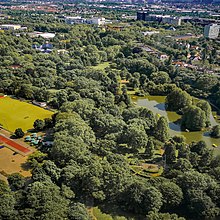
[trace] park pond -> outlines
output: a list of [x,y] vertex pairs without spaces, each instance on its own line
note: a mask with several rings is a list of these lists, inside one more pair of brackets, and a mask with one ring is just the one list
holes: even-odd
[[[186,139],[187,143],[189,143],[193,141],[197,141],[204,140],[208,146],[212,146],[214,144],[218,146],[218,147],[214,149],[220,154],[220,138],[216,139],[217,138],[211,138],[209,135],[209,130],[205,131],[189,132],[181,131],[181,127],[179,122],[178,124],[178,120],[182,117],[181,116],[175,112],[170,111],[166,111],[165,104],[165,100],[166,96],[146,96],[144,97],[132,96],[132,101],[138,105],[136,106],[145,106],[155,114],[158,114],[167,118],[169,125],[169,132],[171,136],[178,135],[184,135]],[[216,112],[212,112],[211,116],[210,114],[211,127],[220,123],[220,119],[218,118],[217,120],[217,116]]]

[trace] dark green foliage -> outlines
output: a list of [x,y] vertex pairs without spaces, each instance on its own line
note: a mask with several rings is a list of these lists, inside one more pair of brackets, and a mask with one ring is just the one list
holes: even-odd
[[171,210],[180,205],[183,199],[183,193],[180,187],[174,183],[173,182],[165,181],[159,185],[159,189],[162,194],[162,198],[163,204],[162,209],[165,210]]
[[171,164],[176,161],[176,147],[173,143],[169,142],[165,144],[165,147],[164,158],[166,161],[166,163]]
[[220,125],[215,125],[217,126],[213,126],[211,131],[210,135],[215,138],[220,138]]
[[177,161],[173,167],[174,169],[179,170],[183,172],[184,172],[188,171],[192,169],[192,165],[191,165],[190,161],[184,158],[181,158],[177,160]]
[[181,135],[176,135],[172,137],[173,141],[175,141],[177,143],[184,143],[186,140],[185,136]]
[[162,205],[162,194],[154,187],[148,187],[146,186],[142,183],[136,182],[127,187],[122,197],[121,196],[122,204],[123,208],[130,211],[137,213],[141,213],[146,214],[151,211],[155,211],[159,210]]
[[59,220],[65,217],[67,212],[68,201],[63,198],[60,194],[59,187],[54,184],[51,182],[35,182],[31,184],[30,184],[27,189],[27,201],[26,201],[29,207],[35,210],[35,216],[38,218],[42,218],[49,219],[54,217],[52,216],[56,216]]
[[44,129],[45,123],[43,120],[38,119],[36,120],[35,121],[33,126],[36,131],[42,131]]
[[166,98],[166,105],[168,110],[177,111],[182,110],[182,109],[187,107],[191,105],[192,103],[192,98],[187,92],[183,91],[182,90],[178,88],[171,92]]
[[[186,48],[185,42],[179,42],[163,33],[145,37],[140,33],[151,28],[167,28],[166,24],[132,22],[121,31],[112,30],[110,26],[106,30],[92,25],[67,25],[57,13],[56,18],[47,13],[21,13],[15,10],[2,9],[11,14],[15,23],[20,23],[39,31],[56,33],[55,37],[49,41],[55,46],[53,52],[49,54],[42,53],[31,48],[32,44],[45,44],[44,38],[32,38],[23,33],[18,37],[10,32],[0,33],[0,43],[1,66],[0,71],[0,92],[20,98],[45,102],[57,112],[52,119],[38,120],[33,124],[37,132],[48,128],[52,132],[53,146],[39,146],[40,150],[29,156],[28,161],[32,168],[32,177],[26,179],[17,173],[8,176],[9,186],[0,182],[0,220],[65,219],[90,220],[87,208],[99,206],[108,211],[114,219],[119,219],[115,215],[123,210],[130,216],[150,220],[184,220],[180,216],[184,215],[188,219],[211,219],[219,214],[220,200],[219,173],[220,161],[203,142],[188,144],[182,136],[175,136],[170,139],[167,118],[156,115],[145,107],[135,106],[129,93],[143,95],[168,95],[166,100],[167,108],[184,114],[182,118],[184,129],[200,130],[209,125],[210,107],[207,101],[199,101],[192,107],[192,96],[209,100],[220,108],[220,92],[219,79],[212,74],[201,73],[200,68],[213,68],[210,64],[218,65],[217,53],[218,49],[215,42],[202,39],[190,40],[189,44],[201,47],[198,51]],[[173,64],[173,60],[182,60],[197,65],[187,58],[188,53],[194,56],[201,49],[204,60],[198,64],[198,72],[187,68],[177,68]],[[140,45],[146,45],[168,55],[169,59],[163,63],[154,55],[143,50]],[[144,167],[148,163],[157,164],[162,172],[160,177],[145,178],[150,174]],[[199,35],[200,26],[186,24],[176,29],[176,34],[192,31]],[[119,11],[96,11],[102,16],[120,20],[124,10]],[[211,135],[219,137],[218,127],[213,127]],[[142,172],[134,174],[130,166],[136,166]],[[106,69],[98,69],[105,61],[110,62]],[[59,54],[57,49],[67,49],[68,53]],[[161,148],[166,149],[163,156],[156,152]],[[78,4],[77,10],[91,6]],[[71,7],[63,3],[64,11]],[[11,65],[21,65],[16,69],[12,69]]]
[[0,180],[0,218],[3,219],[9,219],[13,220],[15,216],[16,212],[14,209],[15,204],[16,202],[14,197],[10,189],[4,181]]
[[129,124],[125,132],[124,142],[128,144],[128,145],[134,149],[138,149],[147,145],[148,141],[148,135],[147,135],[143,125],[139,124],[140,125],[132,123],[130,124]]
[[146,220],[169,220],[167,219],[172,220],[184,220],[186,219],[182,217],[178,217],[178,215],[174,214],[164,213],[152,212],[148,212],[150,213],[146,216]]
[[146,158],[152,158],[152,157],[154,154],[154,144],[152,140],[148,140],[148,141],[145,151]]
[[206,126],[210,126],[210,122],[211,108],[210,104],[206,101],[202,100],[201,100],[195,105],[202,109],[205,113],[206,119]]
[[22,138],[24,135],[24,133],[22,129],[21,128],[17,128],[14,133],[17,138]]
[[91,218],[88,213],[88,212],[84,204],[78,203],[74,203],[70,205],[68,212],[68,219],[73,220],[87,220],[91,219]]
[[199,131],[206,126],[207,118],[205,112],[198,107],[194,106],[191,106],[187,108],[184,112],[181,123],[182,127],[191,131]]
[[44,128],[52,128],[53,126],[53,120],[50,118],[45,118],[44,120],[44,124],[45,124]]
[[162,116],[162,118],[161,116],[157,122],[156,127],[155,125],[154,135],[157,139],[163,142],[167,141],[169,136],[168,129],[169,129],[168,127],[168,123],[166,118]]
[[220,210],[218,206],[214,203],[215,199],[213,195],[209,194],[209,193],[211,189],[215,189],[217,188],[217,184],[214,179],[213,179],[209,176],[206,174],[202,174],[198,172],[194,171],[189,171],[181,175],[177,178],[177,182],[180,187],[182,188],[187,205],[188,210],[194,214],[192,215],[199,216],[202,218],[207,217],[207,218],[211,218],[214,216],[218,215]]
[[11,189],[13,190],[17,190],[22,189],[25,185],[26,180],[25,179],[22,175],[18,173],[13,173],[15,174],[11,174],[7,179]]

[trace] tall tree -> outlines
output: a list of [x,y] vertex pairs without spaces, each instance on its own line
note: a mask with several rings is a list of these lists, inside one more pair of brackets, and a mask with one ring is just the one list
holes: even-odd
[[185,110],[183,115],[182,118],[181,124],[183,128],[188,129],[191,131],[199,131],[203,129],[206,125],[207,119],[205,112],[200,108],[195,106],[190,106]]
[[145,149],[145,154],[146,158],[152,158],[152,157],[154,154],[154,145],[153,141],[149,139],[147,145]]
[[169,131],[168,122],[166,118],[167,117],[161,116],[157,122],[157,123],[154,129],[154,136],[159,140],[163,142],[168,140],[169,136]]
[[166,143],[164,147],[165,147],[164,157],[166,157],[163,159],[166,159],[166,163],[171,164],[175,162],[176,160],[176,147],[173,143],[169,142],[167,143]]
[[205,113],[206,117],[206,126],[210,126],[211,122],[210,123],[211,108],[210,104],[206,101],[205,100],[201,100],[195,105],[202,109]]

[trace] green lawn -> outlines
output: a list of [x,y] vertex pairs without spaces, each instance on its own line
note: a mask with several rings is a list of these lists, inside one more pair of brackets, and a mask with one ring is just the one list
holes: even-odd
[[23,132],[33,128],[33,124],[36,119],[42,119],[51,117],[54,113],[52,112],[25,102],[13,99],[9,97],[4,97],[6,98],[0,98],[0,123],[3,127],[4,128],[10,131],[14,132],[16,128],[22,128]]
[[92,66],[93,69],[98,70],[103,70],[107,67],[109,67],[110,63],[109,62],[105,62],[103,63],[102,63],[96,66]]

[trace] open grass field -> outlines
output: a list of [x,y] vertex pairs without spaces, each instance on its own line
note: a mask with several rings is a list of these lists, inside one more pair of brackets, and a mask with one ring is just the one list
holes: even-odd
[[96,66],[92,66],[93,69],[98,70],[103,70],[107,67],[109,67],[110,63],[109,62],[105,62],[103,63],[102,63]]
[[94,207],[93,210],[93,214],[96,220],[112,220],[114,219],[110,216],[112,215],[110,215],[103,213],[102,212],[98,207]]
[[25,102],[13,99],[9,97],[3,97],[5,98],[0,98],[0,123],[2,127],[12,132],[14,132],[16,128],[22,128],[23,132],[33,128],[33,124],[36,119],[40,119],[49,118],[55,113],[52,112]]

